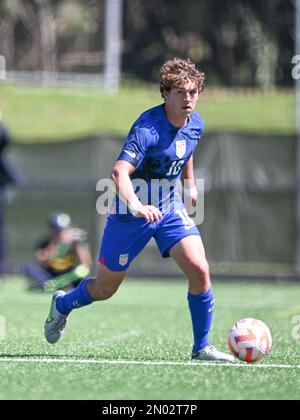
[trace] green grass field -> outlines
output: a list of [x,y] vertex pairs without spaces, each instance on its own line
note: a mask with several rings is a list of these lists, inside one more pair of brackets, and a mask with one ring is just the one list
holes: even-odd
[[227,334],[233,323],[242,317],[252,316],[265,321],[271,329],[274,342],[272,352],[260,362],[253,365],[242,364],[230,365],[211,363],[190,363],[191,327],[187,305],[185,281],[175,281],[127,280],[111,300],[74,311],[70,318],[68,327],[60,342],[54,346],[48,345],[43,338],[43,324],[48,312],[50,295],[28,292],[22,279],[6,278],[0,289],[0,313],[6,322],[6,334],[0,342],[0,399],[27,399],[155,400],[248,399],[300,399],[300,340],[292,339],[293,317],[300,313],[300,284],[261,284],[215,283],[214,288],[216,303],[214,325],[211,335],[211,342],[223,350],[227,350]]
[[[162,102],[158,89],[144,86],[124,86],[118,94],[109,94],[98,88],[84,87],[54,88],[48,88],[16,86],[0,84],[0,108],[3,112],[6,121],[12,132],[15,142],[40,142],[70,140],[100,134],[106,134],[124,137],[128,132],[132,123],[143,111],[157,105]],[[291,134],[295,133],[294,112],[294,94],[292,90],[268,92],[264,93],[256,90],[215,90],[208,87],[200,98],[197,109],[203,116],[206,122],[206,132],[221,131],[227,130],[241,133],[274,134]]]

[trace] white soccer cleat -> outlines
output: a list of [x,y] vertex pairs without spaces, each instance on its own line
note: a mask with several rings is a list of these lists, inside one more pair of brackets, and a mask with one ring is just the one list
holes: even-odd
[[59,290],[53,294],[50,310],[48,317],[46,320],[44,328],[44,334],[47,342],[51,344],[55,344],[59,340],[65,329],[68,317],[62,314],[57,310],[56,303],[57,299],[62,296],[66,294],[63,290]]
[[207,361],[218,361],[232,363],[236,362],[236,359],[231,355],[222,352],[218,350],[213,346],[210,345],[196,352],[192,352],[192,359]]

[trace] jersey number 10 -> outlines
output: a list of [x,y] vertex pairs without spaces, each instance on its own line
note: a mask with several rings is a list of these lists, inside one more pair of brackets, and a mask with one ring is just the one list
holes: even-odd
[[185,161],[184,160],[180,160],[178,161],[174,161],[172,162],[168,172],[166,175],[167,176],[175,176],[179,174],[183,165],[184,165]]

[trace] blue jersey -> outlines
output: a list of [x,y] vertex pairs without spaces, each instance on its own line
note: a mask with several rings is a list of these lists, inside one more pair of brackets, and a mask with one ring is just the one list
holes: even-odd
[[137,180],[142,180],[143,184],[141,188],[139,181],[135,191],[143,204],[151,204],[163,210],[165,204],[176,201],[174,191],[176,184],[180,177],[184,166],[194,152],[197,145],[202,136],[204,129],[204,120],[197,112],[193,112],[189,118],[187,123],[184,127],[180,128],[173,126],[169,121],[164,109],[164,105],[160,105],[143,113],[136,121],[133,125],[126,140],[118,160],[126,160],[135,166],[136,170],[131,176],[134,187]]
[[[122,202],[117,198],[114,209],[108,218],[103,237],[99,257],[99,261],[113,271],[122,271],[127,269],[132,261],[144,248],[150,240],[154,238],[163,257],[168,257],[170,248],[181,239],[190,235],[199,235],[199,232],[193,220],[189,218],[184,208],[181,197],[172,189],[180,178],[184,165],[192,155],[203,133],[204,121],[198,113],[194,112],[190,116],[187,124],[182,129],[174,126],[168,121],[163,104],[144,112],[133,125],[126,140],[118,160],[125,160],[131,163],[136,168],[131,177],[137,195],[143,204],[151,204],[160,209],[163,215],[162,219],[151,223],[142,218],[137,218],[127,212],[127,206],[123,204],[122,212],[120,209]],[[157,193],[157,182],[160,186]]]

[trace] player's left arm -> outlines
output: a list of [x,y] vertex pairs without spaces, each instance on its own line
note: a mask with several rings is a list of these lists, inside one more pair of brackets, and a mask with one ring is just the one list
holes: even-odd
[[195,206],[197,200],[198,194],[196,186],[194,174],[193,155],[191,155],[191,156],[184,166],[181,176],[181,180],[183,187],[185,200],[190,201],[191,201],[192,205]]

